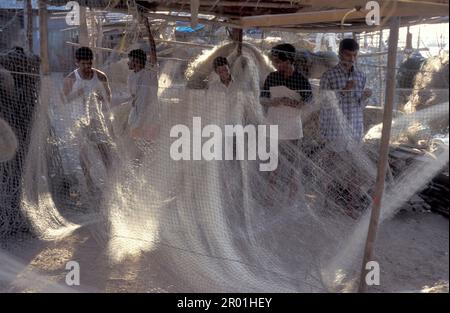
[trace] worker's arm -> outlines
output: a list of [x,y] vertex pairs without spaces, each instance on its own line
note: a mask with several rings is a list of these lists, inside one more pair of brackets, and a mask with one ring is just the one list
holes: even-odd
[[62,96],[65,98],[67,98],[70,93],[72,89],[73,83],[74,82],[72,78],[71,80],[69,76],[64,78],[63,85]]
[[276,100],[276,105],[280,105],[287,106],[295,108],[301,108],[304,104],[304,102],[285,97],[283,98],[273,99]]
[[365,106],[364,102],[369,98],[372,96],[372,90],[369,88],[365,88],[366,83],[366,79],[364,75],[363,82],[363,86],[362,101],[364,106]]
[[270,97],[270,96],[269,77],[267,77],[264,83],[264,85],[261,91],[260,96],[260,102],[263,107],[267,110],[270,105],[271,107],[272,101]]
[[97,70],[98,77],[99,79],[102,83],[104,87],[106,94],[107,99],[105,100],[109,103],[111,103],[111,91],[108,80],[106,74],[102,72]]
[[74,100],[74,99],[79,97],[82,96],[83,92],[84,92],[82,88],[78,90],[74,91],[72,90],[75,80],[74,74],[72,73],[65,77],[65,78],[63,82],[63,90],[61,96],[63,103],[69,103]]

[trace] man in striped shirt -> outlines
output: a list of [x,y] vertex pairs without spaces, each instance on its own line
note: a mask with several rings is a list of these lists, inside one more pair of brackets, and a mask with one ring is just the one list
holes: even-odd
[[324,181],[327,195],[351,217],[355,217],[355,209],[361,208],[361,200],[362,196],[360,188],[368,179],[366,171],[355,161],[354,154],[358,155],[358,151],[364,135],[363,112],[367,98],[371,96],[371,89],[365,88],[366,78],[364,73],[356,67],[359,44],[352,38],[347,38],[340,41],[339,52],[340,63],[324,73],[320,82],[321,103],[320,116],[320,133],[325,142],[328,152],[325,158],[325,172],[332,178],[332,182]]
[[334,91],[337,99],[337,103],[332,103],[326,102],[322,103],[320,114],[320,132],[322,136],[326,141],[335,143],[339,141],[343,149],[353,142],[358,144],[362,139],[364,130],[363,119],[363,110],[365,106],[365,100],[370,97],[372,93],[370,89],[365,88],[366,80],[365,74],[356,67],[356,62],[359,49],[359,45],[354,39],[346,38],[341,41],[339,49],[339,55],[340,61],[338,65],[330,69],[323,74],[320,83],[320,89],[323,94],[327,90]]

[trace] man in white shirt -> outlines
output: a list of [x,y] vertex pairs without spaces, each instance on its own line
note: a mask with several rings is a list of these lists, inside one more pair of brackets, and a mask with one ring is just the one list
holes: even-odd
[[134,138],[141,137],[152,140],[155,137],[159,128],[160,118],[160,109],[157,95],[158,91],[158,78],[155,58],[150,58],[151,69],[146,69],[147,54],[141,49],[131,50],[128,55],[129,59],[128,66],[132,72],[128,78],[128,89],[131,96],[131,108],[128,119],[128,126],[129,134]]
[[212,78],[208,85],[207,97],[208,101],[208,113],[209,123],[215,124],[221,128],[224,136],[223,139],[223,151],[225,151],[225,145],[232,142],[233,148],[233,153],[235,153],[235,140],[231,141],[225,139],[225,125],[232,125],[238,122],[232,120],[232,110],[231,105],[235,106],[237,104],[230,102],[231,94],[235,88],[235,84],[233,80],[227,58],[220,56],[214,59],[213,64],[214,72],[218,75]]
[[64,78],[61,98],[70,111],[70,119],[66,121],[73,140],[70,144],[76,146],[79,153],[79,163],[82,170],[84,183],[90,197],[101,197],[101,191],[107,182],[112,178],[119,159],[107,115],[109,111],[109,105],[111,101],[111,92],[106,74],[92,67],[94,55],[92,50],[88,47],[80,47],[75,52],[76,69]]
[[223,88],[228,88],[233,81],[230,70],[229,66],[228,61],[225,57],[221,56],[215,58],[213,62],[214,71],[218,76],[220,80],[220,83],[215,85],[218,86],[223,86]]
[[243,109],[236,101],[235,97],[233,97],[237,91],[236,88],[236,84],[232,76],[227,59],[225,57],[219,56],[213,62],[214,71],[218,75],[208,84],[208,89],[211,95],[214,96],[217,101],[213,104],[211,102],[213,112],[216,118],[216,123],[221,124],[218,126],[242,124],[242,117],[243,113],[238,109]]

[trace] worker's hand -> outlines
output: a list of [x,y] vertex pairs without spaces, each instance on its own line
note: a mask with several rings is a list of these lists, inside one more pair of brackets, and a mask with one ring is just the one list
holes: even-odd
[[300,107],[300,105],[299,101],[298,101],[285,97],[276,99],[277,101],[277,105],[287,106],[296,108]]
[[363,95],[363,99],[366,99],[371,97],[372,95],[372,90],[368,88],[366,88],[365,90],[364,88]]
[[132,138],[136,139],[142,137],[142,132],[141,128],[134,128],[130,130],[130,134]]
[[131,130],[131,136],[136,139],[139,138],[143,139],[150,142],[154,142],[159,134],[160,129],[160,125],[158,124],[154,124],[156,125],[148,126],[144,126],[140,128],[135,128]]
[[99,93],[95,93],[95,96],[98,101],[103,102],[104,100],[103,96]]
[[160,125],[158,124],[156,124],[148,128],[147,133],[146,141],[147,140],[151,142],[152,142],[156,140],[160,132]]
[[80,97],[84,95],[85,91],[86,90],[82,87],[75,92],[75,93],[77,97]]
[[352,90],[354,88],[355,82],[352,80],[348,80],[344,88],[342,89],[345,90]]
[[303,104],[302,102],[295,100],[287,98],[282,98],[284,99],[283,104],[283,105],[295,108],[300,108]]
[[72,90],[65,98],[66,101],[69,102],[73,101],[75,99],[83,97],[85,91],[83,87],[82,87],[77,90]]
[[284,98],[274,98],[270,100],[269,106],[276,107],[282,105],[283,100],[282,99]]

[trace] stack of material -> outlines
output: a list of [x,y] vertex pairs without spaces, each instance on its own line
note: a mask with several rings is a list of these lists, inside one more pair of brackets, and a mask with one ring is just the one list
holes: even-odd
[[[440,55],[432,57],[426,60],[419,73],[415,76],[413,91],[409,98],[409,102],[405,105],[404,110],[407,113],[411,113],[423,110],[449,101],[449,93],[448,89],[449,79],[449,56],[448,52],[442,52]],[[437,115],[430,119],[428,123],[433,132],[444,133],[448,131],[449,120],[448,113]],[[436,110],[439,110],[436,106]]]
[[421,212],[426,211],[428,212],[432,210],[431,205],[428,204],[422,197],[417,194],[416,194],[408,200],[407,205],[408,209],[413,211],[416,212]]
[[[408,200],[407,209],[420,212],[423,211],[432,211],[443,215],[449,218],[449,200],[448,196],[449,188],[449,172],[447,167],[444,171],[435,176],[423,189]],[[430,157],[425,149],[403,145],[392,147],[389,154],[390,162],[390,167],[394,178],[398,176],[414,163],[424,161]]]
[[426,161],[430,156],[428,155],[426,150],[419,147],[414,147],[409,145],[403,144],[391,146],[389,154],[389,163],[393,176],[396,177],[407,169],[411,165],[415,162]]
[[415,77],[419,72],[422,65],[425,61],[425,58],[419,53],[421,52],[415,51],[412,55],[402,62],[399,68],[396,78],[397,88],[398,88],[397,92],[399,104],[398,104],[402,109],[408,101],[411,94],[413,90]]
[[442,52],[440,55],[429,58],[425,61],[416,77],[415,75],[413,90],[408,102],[404,107],[404,111],[408,113],[414,112],[440,103],[447,102],[449,99],[448,87],[449,77],[449,56],[448,52]]
[[428,183],[422,191],[409,199],[407,205],[405,209],[408,209],[417,212],[430,211],[438,213],[448,218],[449,216],[449,200],[448,196],[449,188],[449,175],[448,170],[446,172],[442,172],[437,175],[432,181]]
[[449,200],[448,196],[449,190],[449,174],[448,169],[446,171],[438,174],[427,186],[420,194],[420,197],[424,200],[426,205],[428,205],[430,210],[441,214],[449,218]]
[[[384,108],[380,106],[366,106],[363,111],[364,124],[364,128],[365,134],[372,127],[383,122],[383,116]],[[400,117],[403,113],[400,111],[394,110],[393,113],[393,117],[396,118]]]
[[338,56],[334,52],[324,51],[320,51],[314,53],[304,49],[302,50],[297,50],[294,64],[307,78],[312,79],[320,79],[325,72],[329,69],[337,65],[339,61]]

